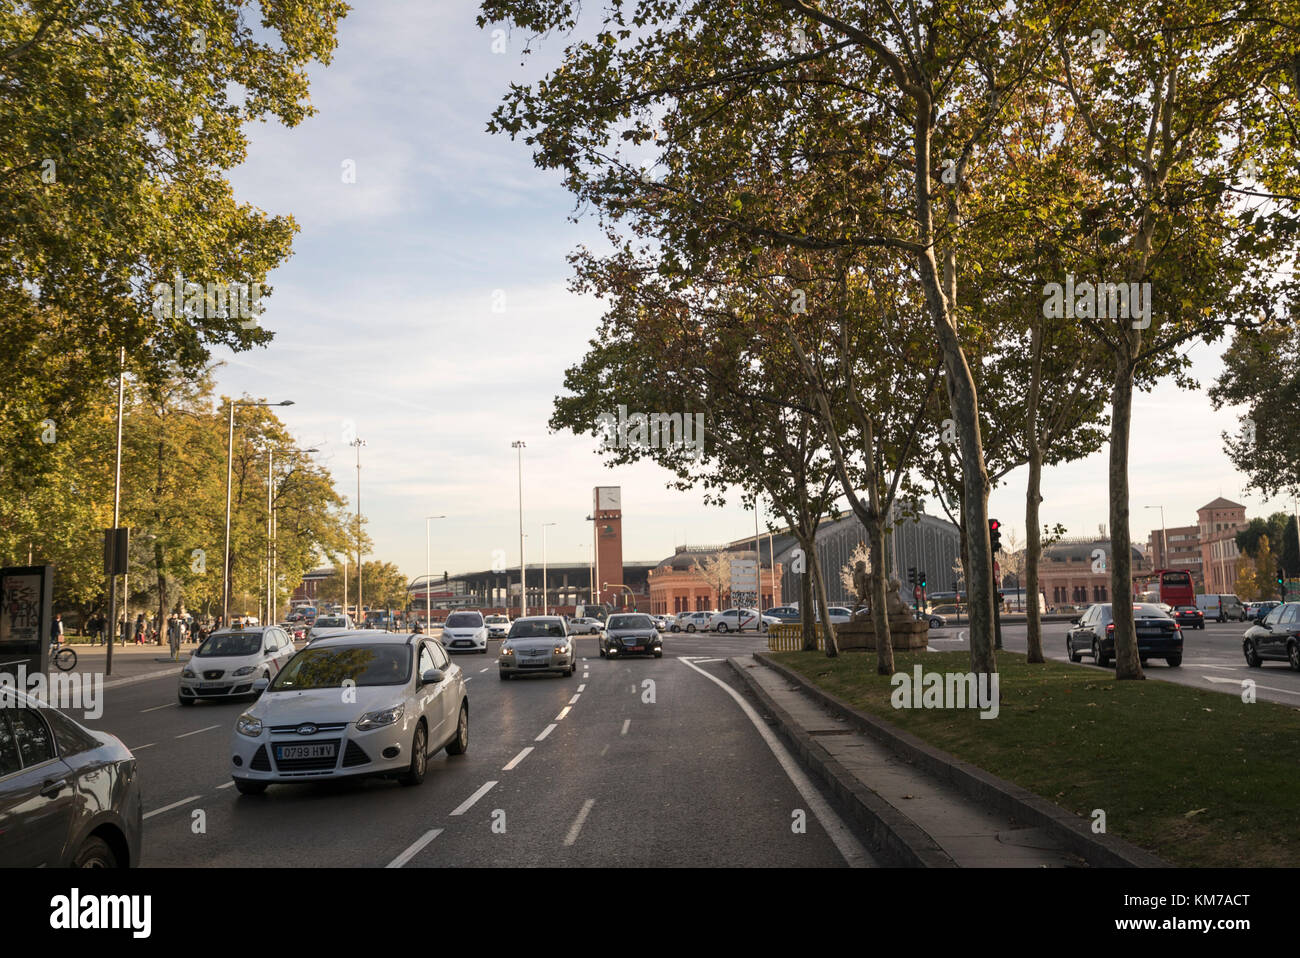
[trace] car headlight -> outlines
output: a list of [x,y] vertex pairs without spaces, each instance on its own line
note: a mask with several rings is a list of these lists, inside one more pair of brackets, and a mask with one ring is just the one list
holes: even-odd
[[361,730],[368,730],[393,724],[401,719],[404,714],[404,706],[400,705],[391,708],[365,713],[356,721],[356,729]]
[[263,724],[261,720],[246,712],[237,719],[236,730],[241,734],[251,737],[259,737],[263,730]]
[[187,668],[182,671],[182,678],[196,678],[195,673],[191,669]]
[[555,654],[567,654],[569,648],[565,645],[556,645],[553,650]]
[[247,675],[255,671],[256,667],[254,666],[247,666],[237,669],[231,674],[236,677]]
[[511,647],[503,646],[500,650],[500,654],[503,656],[514,656],[514,651]]

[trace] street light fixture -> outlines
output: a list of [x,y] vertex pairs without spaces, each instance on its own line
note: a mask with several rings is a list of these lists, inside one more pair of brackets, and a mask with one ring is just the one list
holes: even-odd
[[232,481],[234,410],[240,407],[265,407],[276,406],[285,407],[294,405],[294,401],[286,400],[278,403],[264,402],[237,402],[232,399],[229,403],[229,415],[227,461],[225,531],[223,558],[222,607],[222,627],[229,627],[229,617],[230,571],[229,567],[230,551],[231,492]]
[[438,515],[434,516],[426,516],[426,603],[425,618],[426,628],[431,628],[431,563],[430,540],[430,524],[432,520],[446,518],[446,515]]
[[[356,438],[349,444],[357,448],[357,487],[356,510],[357,538],[357,594],[358,598],[357,607],[358,618],[363,618],[362,574],[361,511],[361,471],[360,452],[362,447],[366,445],[366,441],[360,438]],[[364,618],[361,625],[364,627]]]

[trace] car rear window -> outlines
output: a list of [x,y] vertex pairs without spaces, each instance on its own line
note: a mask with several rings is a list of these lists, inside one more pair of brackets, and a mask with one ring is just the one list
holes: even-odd
[[447,628],[476,628],[483,624],[483,618],[477,613],[457,613],[449,616],[443,626]]

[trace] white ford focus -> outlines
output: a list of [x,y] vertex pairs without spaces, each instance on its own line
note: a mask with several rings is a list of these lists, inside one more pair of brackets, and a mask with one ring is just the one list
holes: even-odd
[[232,733],[232,778],[241,794],[259,794],[270,784],[355,776],[393,776],[405,785],[418,785],[425,776],[428,757],[445,748],[450,755],[464,754],[468,746],[468,702],[463,674],[434,639],[424,635],[356,631],[320,638],[294,656],[268,686],[264,679],[256,684],[265,689],[256,704],[239,718]]

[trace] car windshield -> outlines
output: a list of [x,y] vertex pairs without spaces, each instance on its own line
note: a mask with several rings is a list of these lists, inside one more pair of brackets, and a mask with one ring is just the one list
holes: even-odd
[[445,628],[478,628],[482,623],[481,617],[476,613],[458,613],[449,616],[444,625]]
[[654,627],[647,615],[620,615],[611,617],[607,624],[607,628],[611,630],[634,629],[645,629]]
[[506,623],[508,620],[503,616],[488,616],[485,621],[492,624],[499,624]]
[[315,628],[347,628],[346,620],[340,617],[327,617],[319,617],[315,622]]
[[215,633],[207,639],[195,654],[201,657],[229,657],[248,656],[257,654],[261,650],[262,637],[260,633]]
[[410,678],[411,648],[404,644],[310,647],[297,654],[277,675],[270,687],[273,691],[306,690],[328,688],[343,688],[345,684],[359,686],[404,685]]
[[528,638],[542,638],[553,637],[562,638],[565,634],[563,626],[559,621],[535,620],[517,620],[513,623],[509,635],[509,639]]

